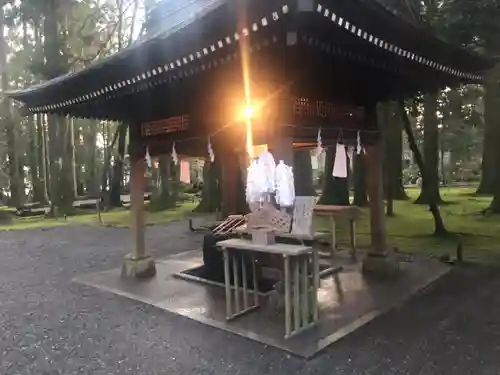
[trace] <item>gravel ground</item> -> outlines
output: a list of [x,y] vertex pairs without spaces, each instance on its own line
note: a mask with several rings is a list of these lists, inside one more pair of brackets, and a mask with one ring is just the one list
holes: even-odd
[[[457,374],[500,374],[500,273],[492,269],[470,267],[455,271],[441,280],[427,292],[343,339],[309,362],[288,355],[282,352],[157,309],[71,282],[75,276],[119,265],[128,245],[128,231],[124,229],[100,228],[83,226],[40,230],[1,232],[0,239],[0,375],[19,374],[141,374],[212,374],[216,375],[273,374],[351,374],[420,374],[424,375]],[[201,237],[188,232],[186,223],[148,228],[148,245],[156,256],[200,247]]]

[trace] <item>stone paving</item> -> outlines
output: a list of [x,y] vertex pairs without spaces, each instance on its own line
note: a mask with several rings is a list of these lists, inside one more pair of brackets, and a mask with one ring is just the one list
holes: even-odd
[[[419,375],[478,374],[500,374],[500,271],[483,267],[468,267],[451,272],[426,292],[343,339],[312,360],[305,361],[280,351],[133,301],[73,283],[75,276],[119,266],[123,253],[128,251],[129,230],[84,226],[39,230],[2,232],[0,236],[0,375],[39,374],[45,375],[68,374],[169,374],[259,375],[304,374],[412,374]],[[156,257],[200,247],[201,237],[188,232],[186,223],[174,223],[169,226],[148,227],[148,246]]]

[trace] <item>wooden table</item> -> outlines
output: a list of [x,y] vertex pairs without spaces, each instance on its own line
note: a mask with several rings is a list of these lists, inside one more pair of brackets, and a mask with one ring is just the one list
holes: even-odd
[[[238,239],[230,239],[216,243],[223,251],[224,260],[226,304],[226,319],[231,320],[259,307],[254,253],[258,252],[281,255],[284,263],[284,288],[285,310],[285,340],[315,325],[318,320],[317,293],[319,286],[319,268],[318,253],[308,246],[284,244],[260,245],[248,240]],[[253,304],[249,306],[248,297],[245,257],[238,257],[238,252],[230,250],[242,250],[251,252],[253,291]],[[240,303],[239,276],[239,264],[241,264],[242,274],[242,281],[243,307]],[[230,264],[232,260],[234,286],[231,286]],[[234,288],[234,307],[232,301],[233,297]]]
[[351,254],[354,258],[356,255],[356,230],[355,221],[359,218],[362,213],[360,208],[356,206],[346,206],[324,205],[315,205],[313,213],[318,216],[322,216],[330,218],[331,230],[331,249],[332,263],[335,255],[336,243],[336,220],[349,220],[350,240]]

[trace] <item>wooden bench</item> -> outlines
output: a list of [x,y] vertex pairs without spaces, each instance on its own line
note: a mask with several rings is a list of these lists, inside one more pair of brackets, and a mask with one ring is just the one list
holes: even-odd
[[316,205],[313,211],[316,216],[328,217],[330,219],[331,231],[331,250],[332,262],[334,258],[336,249],[336,223],[340,220],[345,220],[349,222],[350,240],[351,256],[356,258],[356,221],[361,216],[362,212],[360,208],[356,206],[346,206],[324,205]]

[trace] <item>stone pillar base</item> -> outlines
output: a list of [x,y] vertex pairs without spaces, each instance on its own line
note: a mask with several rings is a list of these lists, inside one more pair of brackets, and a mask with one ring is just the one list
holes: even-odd
[[131,254],[129,254],[124,257],[121,274],[122,278],[148,278],[156,276],[156,270],[155,263],[151,257],[149,256],[137,259],[133,258]]
[[371,254],[369,252],[363,260],[362,267],[362,271],[364,275],[384,278],[388,278],[396,276],[400,273],[400,263],[392,256],[385,254]]

